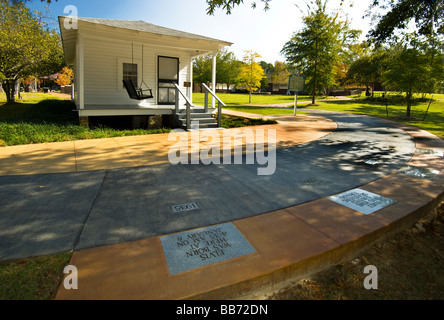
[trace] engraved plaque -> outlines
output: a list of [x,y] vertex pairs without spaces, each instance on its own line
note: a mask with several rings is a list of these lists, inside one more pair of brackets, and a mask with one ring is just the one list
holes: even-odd
[[250,254],[256,251],[231,222],[219,225],[189,231],[160,237],[170,274],[173,275],[204,266]]
[[199,206],[196,204],[198,203],[192,202],[194,203],[189,203],[177,205],[175,205],[171,207],[173,212],[177,213],[182,212],[190,211],[199,209]]
[[433,179],[436,175],[440,173],[439,171],[425,168],[410,166],[405,166],[399,170],[399,172],[407,175],[421,178],[426,179]]
[[361,189],[357,188],[334,196],[329,197],[329,199],[335,202],[365,214],[368,215],[384,208],[397,202],[396,201]]

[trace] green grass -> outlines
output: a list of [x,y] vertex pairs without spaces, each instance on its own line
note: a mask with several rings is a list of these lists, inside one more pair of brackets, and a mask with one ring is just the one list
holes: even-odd
[[[417,99],[411,109],[411,119],[406,119],[406,106],[404,102],[394,98],[388,105],[388,111],[389,119],[397,122],[414,126],[434,134],[444,139],[444,100],[437,99],[444,99],[444,94],[434,94],[432,102],[424,122],[423,120],[426,113],[431,95],[427,95],[424,99],[420,99],[419,95],[416,96]],[[387,117],[386,104],[380,98],[368,99],[363,98],[361,99],[319,101],[316,106],[305,104],[298,104],[298,114],[303,113],[304,108],[341,112],[366,115],[386,119]],[[293,114],[293,109],[288,109],[268,107],[239,106],[233,105],[228,105],[226,109],[256,114],[267,115]]]
[[[39,93],[35,93],[25,92],[20,94],[21,98],[16,97],[16,102],[19,103],[35,103],[40,102],[44,100],[63,100],[63,99],[49,94]],[[0,104],[6,102],[6,94],[4,93],[0,93]]]
[[[86,128],[79,125],[77,113],[73,111],[76,107],[69,101],[65,101],[47,94],[39,93],[35,94],[27,93],[22,94],[23,99],[19,102],[13,105],[2,105],[1,101],[5,102],[6,98],[4,94],[0,96],[0,146],[7,146],[29,144],[57,142],[91,139],[162,133],[170,132],[171,129],[167,128],[153,130],[137,129],[114,129],[110,127],[102,126]],[[277,123],[273,121],[256,120],[237,117],[223,117],[222,126],[226,128],[272,124]]]
[[[289,96],[283,95],[252,94],[252,104],[277,104],[284,103],[293,104],[295,97],[291,95]],[[216,95],[228,106],[243,106],[249,104],[249,96],[250,95],[246,94],[219,93]],[[193,93],[193,104],[204,106],[204,93]],[[308,96],[298,96],[298,101],[308,101],[312,98]],[[332,97],[318,97],[318,99],[326,99],[324,98],[335,99]],[[211,94],[210,97],[210,104],[211,102]]]
[[[402,104],[388,104],[388,110],[389,120],[414,126],[427,131],[444,139],[444,101],[440,101],[434,100],[430,107],[425,121],[422,121],[427,110],[429,103],[427,102],[419,102],[412,106],[411,115],[411,119],[406,119],[406,106]],[[360,114],[382,118],[387,118],[386,107],[385,103],[379,103],[363,99],[358,100],[344,101],[330,101],[318,102],[319,106],[309,106],[310,109],[317,109],[330,111]]]
[[277,121],[272,120],[254,119],[250,119],[241,117],[231,116],[222,115],[222,127],[225,128],[234,128],[250,126],[265,125],[273,124],[277,124]]
[[64,267],[68,264],[72,254],[70,253],[47,256],[4,263],[0,263],[0,300],[50,300],[54,299],[60,284],[63,278],[63,273]]
[[224,109],[231,110],[241,112],[263,115],[265,116],[270,115],[279,115],[290,114],[294,114],[294,110],[292,109],[277,108],[271,107],[258,107],[248,106],[232,107],[228,107]]
[[0,145],[6,146],[28,144],[55,142],[69,141],[85,139],[92,139],[138,135],[161,133],[169,132],[171,129],[166,129],[146,130],[142,129],[126,130],[119,130],[103,126],[90,128],[83,127],[79,125],[77,113],[73,111],[75,107],[72,102],[58,99],[44,94],[34,94],[26,97],[26,102],[22,102],[11,105],[0,105]]
[[[412,97],[418,99],[423,98],[427,100],[431,99],[433,95],[433,100],[444,99],[444,94],[429,93],[423,94],[425,95],[418,93],[414,93]],[[401,96],[405,97],[407,93],[403,93],[392,91],[375,91],[375,96],[377,97],[383,95],[381,94],[385,94],[390,97],[391,96]],[[359,97],[360,98],[364,98],[365,92],[364,90]]]

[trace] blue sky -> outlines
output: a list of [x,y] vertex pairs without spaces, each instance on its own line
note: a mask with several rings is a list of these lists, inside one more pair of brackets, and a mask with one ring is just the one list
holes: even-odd
[[[48,6],[50,10],[49,15],[55,19],[60,15],[68,15],[63,11],[67,5],[74,5],[78,10],[78,16],[85,17],[130,20],[141,20],[158,25],[228,41],[234,44],[228,49],[234,52],[237,58],[241,60],[244,50],[252,50],[262,55],[261,59],[270,63],[286,60],[280,54],[281,49],[296,31],[300,30],[302,13],[294,4],[298,4],[305,9],[304,0],[271,0],[270,5],[270,10],[264,12],[262,4],[258,0],[258,6],[255,10],[250,7],[251,0],[244,0],[244,4],[235,8],[231,15],[227,15],[219,9],[213,17],[206,14],[207,5],[205,0],[103,0],[59,0]],[[368,20],[361,19],[371,0],[346,0],[347,4],[354,3],[353,9],[346,5],[342,6],[343,10],[347,12],[354,28],[361,29],[365,35],[369,28]],[[31,8],[41,11],[45,11],[45,5],[38,0],[33,0],[30,4]],[[329,0],[329,6],[331,10],[338,10],[340,0]]]

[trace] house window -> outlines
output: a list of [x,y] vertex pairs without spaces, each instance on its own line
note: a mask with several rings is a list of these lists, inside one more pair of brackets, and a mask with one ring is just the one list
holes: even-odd
[[123,63],[123,80],[132,80],[135,85],[137,86],[138,84],[138,68],[137,64],[127,63]]
[[177,58],[159,56],[158,59],[158,104],[175,104],[176,98],[176,92],[175,88],[174,83],[178,84],[179,78],[179,59]]

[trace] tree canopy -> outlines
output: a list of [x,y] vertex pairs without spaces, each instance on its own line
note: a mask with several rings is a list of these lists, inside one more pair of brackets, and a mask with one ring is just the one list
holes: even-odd
[[[370,6],[367,10],[367,15],[372,16],[376,23],[368,35],[369,39],[379,43],[385,42],[396,35],[395,31],[403,30],[407,29],[411,21],[414,21],[420,35],[431,35],[433,34],[444,35],[444,26],[443,22],[444,12],[444,0],[372,0]],[[214,15],[217,8],[221,8],[226,14],[231,14],[234,7],[243,4],[244,0],[206,0],[208,5],[207,10],[207,14]],[[264,5],[264,10],[269,10],[272,6],[272,0],[260,0]],[[252,1],[251,5],[254,9],[259,1]],[[297,0],[296,5],[301,2],[305,2],[305,0]],[[341,0],[341,6],[346,2]],[[384,12],[380,13],[380,9]]]
[[266,77],[263,69],[260,64],[256,62],[256,59],[260,58],[261,56],[255,52],[251,51],[252,50],[248,50],[244,52],[243,63],[245,63],[241,66],[240,71],[238,78],[238,85],[243,86],[247,88],[249,92],[249,103],[251,103],[251,96],[253,91],[258,90],[261,86],[261,80]]
[[369,33],[369,37],[379,43],[385,42],[394,36],[396,30],[403,30],[408,28],[410,22],[414,21],[420,35],[430,36],[435,33],[444,35],[444,27],[443,23],[444,11],[444,0],[373,0],[368,15],[376,8],[380,8],[388,11],[383,14],[377,14],[377,24]]
[[[218,8],[222,8],[226,13],[227,14],[231,14],[232,11],[234,7],[243,3],[245,1],[241,0],[206,0],[208,6],[207,10],[207,14],[212,15],[214,15],[216,9]],[[264,10],[268,10],[269,8],[269,2],[271,2],[271,0],[260,0],[260,2],[264,3]],[[257,4],[256,1],[255,1],[251,3],[252,8],[256,8]]]
[[57,72],[62,69],[64,64],[60,36],[53,30],[48,30],[43,22],[39,13],[32,12],[22,1],[16,1],[0,0],[0,74],[2,74],[2,86],[7,95],[7,102],[10,103],[14,102],[15,92],[15,84],[21,78],[25,78],[31,75],[43,75]]
[[372,88],[372,96],[373,96],[376,83],[377,84],[382,84],[382,74],[387,70],[388,66],[389,53],[385,48],[380,47],[372,51],[367,52],[359,57],[354,61],[351,64],[348,70],[346,78],[347,78],[347,82],[361,86],[363,85],[368,86]]
[[326,8],[327,1],[316,0],[313,7],[309,7],[309,12],[302,18],[304,26],[302,30],[294,34],[290,41],[285,44],[281,52],[286,56],[287,61],[301,71],[308,81],[308,85],[311,89],[312,99],[312,103],[315,104],[316,95],[320,88],[328,88],[336,85],[336,75],[340,61],[340,54],[343,49],[351,38],[355,38],[360,33],[355,30],[350,30],[347,21],[342,21],[338,15],[334,15],[327,13]]
[[[226,49],[222,49],[217,51],[216,56],[216,70],[217,68],[216,79],[217,83],[221,83],[226,84],[228,89],[230,88],[230,85],[236,83],[236,80],[241,62],[236,59],[233,52],[231,52]],[[211,82],[212,78],[212,54],[208,54],[200,57],[196,57],[193,62],[193,81],[199,84],[204,83]]]

